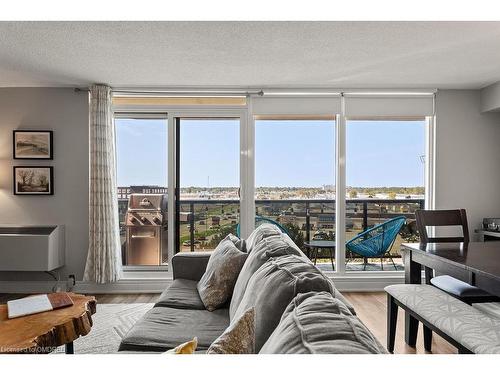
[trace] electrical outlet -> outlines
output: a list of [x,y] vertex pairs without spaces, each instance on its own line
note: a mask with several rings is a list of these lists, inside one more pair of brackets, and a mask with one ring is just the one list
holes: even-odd
[[76,281],[75,275],[72,274],[68,276],[67,287],[69,292],[70,291],[71,291],[75,285]]

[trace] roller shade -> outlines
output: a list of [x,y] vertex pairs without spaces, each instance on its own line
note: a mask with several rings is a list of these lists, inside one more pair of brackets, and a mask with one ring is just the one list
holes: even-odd
[[315,116],[333,116],[340,113],[341,108],[340,95],[336,96],[319,96],[297,97],[252,97],[252,113],[256,116],[288,116],[293,115],[302,116],[306,115]]
[[389,117],[398,117],[402,118],[411,117],[419,117],[432,116],[434,113],[434,94],[394,96],[375,96],[367,95],[345,94],[345,116],[350,118]]

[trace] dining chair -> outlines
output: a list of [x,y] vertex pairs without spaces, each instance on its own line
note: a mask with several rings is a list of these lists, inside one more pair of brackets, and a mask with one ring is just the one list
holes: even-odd
[[[416,210],[415,214],[417,226],[420,237],[420,242],[425,243],[460,242],[466,243],[470,242],[467,218],[465,209],[455,209],[451,210]],[[490,294],[488,292],[448,275],[443,275],[435,276],[432,269],[425,267],[425,279],[427,284],[430,284],[438,288],[468,304],[477,303],[496,302],[500,301],[500,298]],[[462,236],[430,237],[426,227],[443,227],[445,226],[459,226],[462,230]]]

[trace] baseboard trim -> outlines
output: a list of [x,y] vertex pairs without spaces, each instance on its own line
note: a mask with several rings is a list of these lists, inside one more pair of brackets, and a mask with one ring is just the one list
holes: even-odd
[[378,292],[383,291],[386,286],[397,284],[404,284],[404,275],[396,275],[394,276],[386,276],[382,277],[372,276],[365,277],[341,276],[336,276],[330,277],[333,281],[336,288],[341,292]]
[[171,277],[161,279],[123,279],[114,283],[104,284],[99,284],[81,281],[76,283],[74,290],[75,292],[87,294],[116,294],[121,293],[125,294],[136,293],[162,293],[169,285],[172,281]]
[[[99,284],[81,281],[77,281],[72,291],[85,294],[98,294],[161,293],[168,287],[172,280],[171,276],[158,278],[134,278],[128,277],[120,280],[114,283],[104,284]],[[404,283],[404,275],[384,276],[371,275],[369,276],[330,276],[338,290],[348,292],[373,292],[382,291],[388,285]],[[56,283],[53,281],[0,281],[0,293],[50,293]],[[68,284],[64,281],[59,281],[56,286],[61,290],[68,290]]]
[[53,291],[57,286],[57,290],[67,290],[68,285],[66,281],[57,281],[43,281],[0,281],[0,293],[17,293],[21,294],[42,293],[49,293]]

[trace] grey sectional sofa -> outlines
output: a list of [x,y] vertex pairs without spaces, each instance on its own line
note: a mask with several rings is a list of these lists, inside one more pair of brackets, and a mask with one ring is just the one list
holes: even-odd
[[386,353],[386,351],[357,317],[353,308],[334,286],[330,279],[317,269],[289,237],[273,225],[263,224],[256,229],[242,245],[248,256],[236,282],[232,298],[224,307],[211,312],[206,310],[198,294],[196,286],[205,270],[210,254],[205,252],[183,253],[176,254],[172,260],[174,282],[160,297],[155,305],[124,337],[118,349],[122,352],[163,352],[198,336],[198,350],[203,351],[229,326],[230,322],[251,306],[255,306],[255,335],[256,353],[315,353]]

